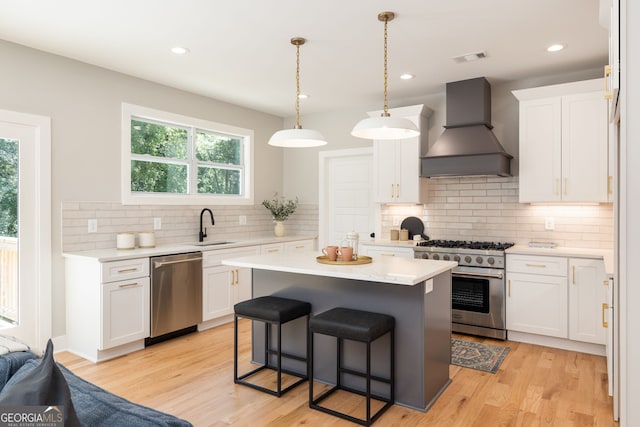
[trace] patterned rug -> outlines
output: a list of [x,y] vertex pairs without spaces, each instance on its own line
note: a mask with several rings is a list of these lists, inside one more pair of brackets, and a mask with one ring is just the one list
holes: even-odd
[[463,367],[470,368],[492,373],[496,373],[505,358],[510,350],[510,347],[503,347],[468,341],[452,338],[452,364]]

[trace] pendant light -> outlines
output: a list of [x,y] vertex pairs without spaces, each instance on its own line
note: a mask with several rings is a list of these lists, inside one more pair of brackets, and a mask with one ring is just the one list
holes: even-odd
[[357,123],[351,132],[351,135],[361,138],[379,140],[392,140],[403,139],[417,136],[421,133],[416,126],[411,120],[404,118],[391,117],[388,111],[387,90],[387,82],[388,78],[387,69],[387,38],[388,40],[387,23],[395,18],[395,13],[386,11],[378,14],[378,20],[384,22],[384,108],[380,117],[372,117],[364,119]]
[[299,106],[300,92],[300,46],[306,42],[306,39],[299,37],[295,37],[291,39],[291,44],[296,46],[296,122],[293,129],[287,129],[276,132],[270,139],[268,144],[274,146],[292,148],[301,148],[319,146],[327,144],[327,142],[324,138],[318,131],[307,129],[302,129],[300,122],[300,110]]

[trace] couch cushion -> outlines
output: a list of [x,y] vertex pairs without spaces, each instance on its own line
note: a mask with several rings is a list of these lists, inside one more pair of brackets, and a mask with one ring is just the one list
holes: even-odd
[[37,357],[34,353],[28,352],[16,352],[0,356],[0,390],[2,390],[8,381],[27,360],[34,359]]
[[[71,394],[65,378],[53,359],[53,344],[49,339],[44,356],[39,361],[31,360],[25,363],[9,380],[0,393],[0,407],[13,406],[61,406],[64,418],[64,425],[72,427],[80,426],[71,398]],[[27,364],[34,363],[34,367],[29,370]]]

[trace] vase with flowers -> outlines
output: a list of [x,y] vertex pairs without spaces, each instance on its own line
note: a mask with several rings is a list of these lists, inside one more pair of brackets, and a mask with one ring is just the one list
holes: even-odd
[[287,200],[275,192],[273,200],[263,200],[262,205],[269,210],[275,223],[274,233],[278,237],[283,237],[285,233],[284,222],[290,215],[294,213],[298,206],[299,201],[297,197],[293,200]]

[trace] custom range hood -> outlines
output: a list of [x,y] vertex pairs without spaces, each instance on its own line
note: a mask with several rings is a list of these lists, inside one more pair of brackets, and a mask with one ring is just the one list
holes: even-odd
[[421,160],[421,176],[430,177],[484,175],[511,176],[510,167],[510,162],[513,157],[506,152],[491,130],[491,93],[490,84],[484,77],[446,83],[446,123],[445,130]]

